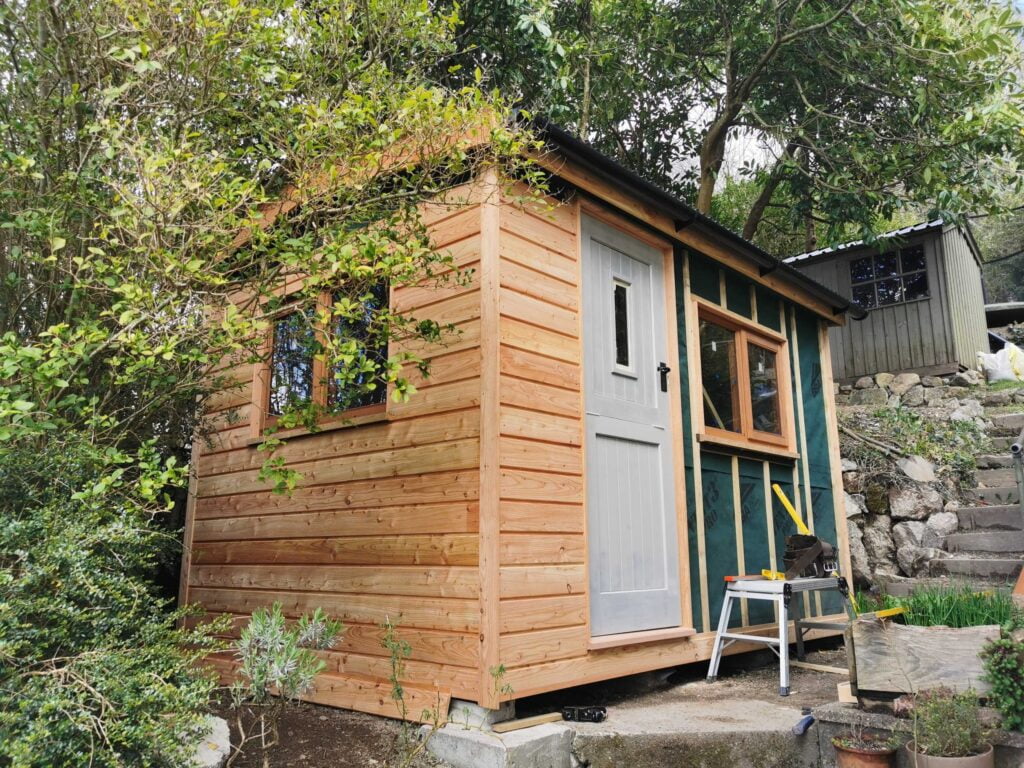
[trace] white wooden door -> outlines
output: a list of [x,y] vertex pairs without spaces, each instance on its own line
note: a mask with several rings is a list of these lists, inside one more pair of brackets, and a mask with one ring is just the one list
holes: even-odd
[[591,217],[583,217],[584,376],[585,380],[587,503],[591,628],[594,636],[679,626],[681,622],[679,563],[669,399],[665,367],[667,356],[663,254],[647,244]]

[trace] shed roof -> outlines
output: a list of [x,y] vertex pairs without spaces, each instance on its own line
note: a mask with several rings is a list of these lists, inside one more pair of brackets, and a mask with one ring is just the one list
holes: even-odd
[[771,272],[792,285],[802,289],[832,308],[835,314],[848,313],[857,320],[867,315],[862,308],[850,299],[829,289],[777,257],[772,255],[670,193],[645,179],[550,121],[539,119],[533,122],[533,127],[551,147],[570,159],[574,159],[587,166],[606,181],[623,188],[640,200],[675,220],[679,229],[693,225],[721,237],[735,246],[737,255],[750,261],[764,274]]
[[[811,251],[788,257],[783,260],[788,264],[815,259],[866,245],[865,241],[862,239]],[[932,220],[892,230],[879,235],[878,239],[895,238],[924,232],[943,227],[945,223],[942,218]]]

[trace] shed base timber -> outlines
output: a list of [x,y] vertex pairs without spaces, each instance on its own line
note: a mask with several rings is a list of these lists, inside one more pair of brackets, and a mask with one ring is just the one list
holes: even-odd
[[[714,631],[671,640],[590,651],[581,656],[543,664],[509,668],[502,680],[511,687],[511,692],[500,697],[506,701],[596,682],[709,660],[715,638]],[[354,675],[323,673],[317,677],[314,690],[301,697],[304,701],[398,719],[402,718],[398,703],[392,698],[392,686],[389,681]],[[402,681],[405,694],[405,720],[442,725],[447,722],[452,696],[451,690],[429,688]],[[234,679],[238,663],[219,653],[210,657],[207,662],[216,670],[225,685]],[[767,624],[733,629],[746,634],[773,636],[777,631],[774,625]],[[723,651],[723,655],[762,650],[761,644],[737,642]],[[838,630],[815,629],[805,632],[805,641],[843,634]],[[845,614],[822,617],[824,621],[841,622],[847,620]],[[794,643],[796,639],[792,625],[789,630],[789,642]]]

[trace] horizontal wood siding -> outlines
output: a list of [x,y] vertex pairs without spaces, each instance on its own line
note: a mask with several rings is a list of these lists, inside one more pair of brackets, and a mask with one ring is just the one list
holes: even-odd
[[[449,695],[472,699],[478,696],[480,611],[479,588],[480,284],[477,276],[481,249],[479,200],[448,206],[431,206],[424,215],[437,247],[450,252],[463,279],[442,278],[392,290],[392,306],[413,316],[455,326],[440,343],[410,345],[431,362],[429,378],[411,366],[407,372],[418,390],[407,403],[387,402],[387,420],[293,437],[275,453],[302,476],[294,493],[278,495],[258,475],[268,454],[257,450],[248,427],[253,407],[252,366],[230,371],[240,385],[213,399],[212,432],[197,443],[191,559],[187,580],[187,600],[201,604],[209,615],[231,615],[235,635],[253,609],[279,602],[289,617],[320,607],[347,625],[337,649],[323,656],[328,665],[311,700],[396,716],[397,707],[390,697],[390,660],[382,645],[382,623],[390,619],[413,650],[403,673],[412,717],[418,718],[424,704],[445,709]],[[514,561],[530,549],[509,544],[509,558]],[[508,587],[514,594],[524,587],[512,579]],[[219,659],[220,669],[229,670],[228,660]],[[544,551],[555,549],[550,541],[540,545]]]

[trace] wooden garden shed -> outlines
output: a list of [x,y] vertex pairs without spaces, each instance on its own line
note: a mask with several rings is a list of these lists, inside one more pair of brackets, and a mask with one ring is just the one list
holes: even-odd
[[830,334],[833,369],[836,379],[843,382],[880,372],[916,372],[922,375],[942,375],[977,366],[977,354],[989,350],[980,252],[969,227],[953,225],[938,219],[884,233],[873,247],[858,241],[805,253],[785,260],[823,285],[850,297],[868,312],[864,320],[833,328]]
[[[317,702],[394,716],[388,655],[381,646],[381,623],[390,618],[411,648],[403,682],[410,716],[432,708],[444,715],[452,697],[494,708],[502,701],[585,683],[709,659],[725,575],[780,567],[784,538],[794,526],[769,489],[778,482],[818,535],[838,544],[846,572],[849,568],[827,330],[843,321],[851,302],[777,260],[552,125],[539,128],[549,150],[537,159],[553,177],[551,207],[520,206],[491,170],[468,182],[460,205],[426,205],[423,216],[435,239],[472,278],[440,288],[432,284],[391,290],[392,305],[456,326],[460,333],[419,352],[432,361],[431,375],[408,402],[371,404],[288,442],[282,454],[304,477],[292,496],[276,495],[258,479],[259,444],[275,387],[267,365],[253,365],[244,388],[218,402],[218,431],[195,444],[181,598],[242,622],[254,608],[278,602],[293,616],[320,606],[348,626],[310,698]],[[768,633],[774,616],[751,603],[732,623]],[[840,604],[815,596],[804,606],[809,616],[840,614]]]

